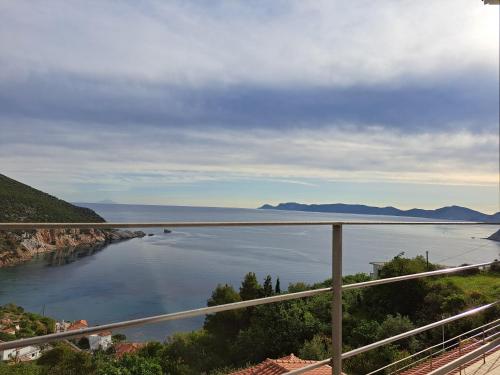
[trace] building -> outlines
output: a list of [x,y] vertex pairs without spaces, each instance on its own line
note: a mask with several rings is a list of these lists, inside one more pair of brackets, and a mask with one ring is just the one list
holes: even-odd
[[387,262],[370,262],[373,268],[373,272],[371,273],[370,274],[371,278],[375,279],[379,278],[379,275],[380,271],[384,266]]
[[[288,356],[277,359],[267,359],[263,362],[255,366],[231,373],[230,375],[277,375],[284,374],[290,371],[302,368],[309,365],[319,362],[312,360],[304,360],[297,357],[293,353]],[[324,365],[322,366],[303,373],[307,375],[332,375],[332,368],[328,365]]]
[[88,322],[85,320],[78,320],[68,325],[67,330],[76,330],[81,329],[88,328]]
[[117,343],[114,345],[115,355],[117,359],[121,358],[126,354],[131,354],[136,352],[145,346],[145,344],[144,343],[124,342],[120,342],[122,343]]
[[89,346],[91,351],[103,350],[107,350],[108,348],[112,346],[112,332],[110,331],[104,331],[97,334],[93,334],[88,336]]
[[27,347],[12,349],[0,350],[0,360],[5,361],[29,361],[38,359],[41,355],[41,349],[37,346],[27,346]]

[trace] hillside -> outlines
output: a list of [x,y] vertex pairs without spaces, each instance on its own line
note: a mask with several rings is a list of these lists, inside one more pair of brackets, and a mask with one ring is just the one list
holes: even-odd
[[337,213],[373,215],[381,215],[398,216],[426,218],[440,220],[455,220],[468,221],[491,222],[500,222],[500,212],[492,215],[485,214],[471,209],[459,206],[449,206],[431,210],[427,210],[415,208],[408,210],[403,210],[393,207],[380,207],[352,204],[303,204],[292,202],[287,203],[281,203],[275,206],[267,204],[260,207],[260,209],[288,210],[312,212]]
[[105,222],[103,218],[90,209],[76,206],[36,189],[12,179],[4,175],[0,174],[0,222]]
[[[138,231],[87,229],[88,230],[70,229],[58,229],[54,230],[39,229],[27,231],[0,231],[0,267],[14,265],[31,259],[38,254],[70,249],[70,253],[81,249],[92,250],[102,249],[109,243],[144,236],[144,232]],[[0,174],[0,222],[60,222],[64,223],[77,222],[105,222],[105,220],[91,209],[76,206]]]

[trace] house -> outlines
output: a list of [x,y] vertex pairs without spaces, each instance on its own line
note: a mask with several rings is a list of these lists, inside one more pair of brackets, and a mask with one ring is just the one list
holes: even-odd
[[119,343],[116,343],[114,346],[115,354],[116,358],[120,359],[121,358],[126,354],[131,354],[136,352],[145,346],[145,344],[143,343],[127,342],[123,342]]
[[88,328],[88,322],[85,320],[77,320],[70,324],[67,328],[67,330],[76,330],[81,329]]
[[[277,359],[267,359],[263,362],[255,366],[231,373],[230,375],[277,375],[284,374],[290,371],[302,368],[304,367],[319,362],[312,360],[304,360],[292,354],[288,356]],[[324,365],[322,366],[303,373],[307,375],[332,375],[332,368],[328,365]]]
[[97,334],[93,334],[88,336],[89,343],[90,349],[91,351],[102,350],[106,350],[110,347],[112,346],[112,332],[110,331],[104,331]]
[[11,349],[0,350],[0,361],[8,361],[12,360],[19,361],[29,361],[38,359],[41,355],[41,349],[37,346],[27,346],[27,347]]
[[380,270],[382,269],[387,262],[370,262],[373,268],[373,272],[371,273],[370,274],[371,278],[376,279],[380,278],[379,277]]
[[69,327],[72,323],[62,320],[61,322],[56,322],[55,325],[55,331],[56,333],[63,332],[67,331]]

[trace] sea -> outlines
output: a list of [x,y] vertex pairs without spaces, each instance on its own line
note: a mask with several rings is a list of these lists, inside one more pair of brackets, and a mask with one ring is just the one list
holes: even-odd
[[[144,230],[147,236],[109,245],[100,251],[66,252],[43,254],[24,264],[0,269],[0,304],[13,303],[23,306],[26,310],[62,320],[86,319],[90,326],[203,307],[217,284],[229,284],[238,289],[246,272],[255,272],[260,281],[270,274],[274,282],[278,276],[283,290],[288,284],[301,281],[308,283],[320,282],[330,277],[331,267],[331,228],[322,226],[269,227],[149,228]],[[499,228],[490,226],[346,226],[343,231],[343,274],[371,273],[371,261],[386,261],[403,252],[405,256],[423,255],[428,251],[430,261],[450,266],[489,261],[500,257],[500,243],[484,239]],[[79,204],[93,209],[110,222],[229,221],[425,221],[425,219],[396,217],[249,209],[109,204]],[[194,330],[203,326],[203,317],[153,324],[122,330],[129,340],[140,341],[154,340],[163,341],[174,333]],[[171,233],[164,233],[164,229],[171,229]]]

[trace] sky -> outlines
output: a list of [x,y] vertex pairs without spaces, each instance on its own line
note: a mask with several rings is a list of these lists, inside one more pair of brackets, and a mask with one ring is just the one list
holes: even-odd
[[499,210],[499,8],[476,0],[410,0],[224,1],[18,1],[0,1],[0,172],[71,202],[94,202],[106,200],[122,203],[239,207],[257,207],[263,204],[294,201],[306,203],[357,203],[381,206],[433,208],[455,204],[491,213]]

